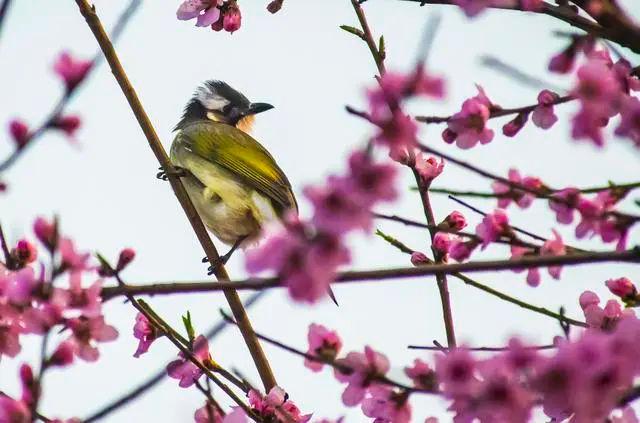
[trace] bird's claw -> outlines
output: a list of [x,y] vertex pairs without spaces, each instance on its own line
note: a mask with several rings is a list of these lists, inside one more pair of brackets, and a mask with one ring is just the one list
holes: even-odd
[[156,178],[165,181],[167,181],[171,175],[179,178],[187,176],[190,172],[186,169],[181,167],[174,167],[173,171],[166,171],[163,167],[159,167],[160,172],[157,173]]
[[[230,256],[229,254],[224,254],[226,255],[221,256],[210,265],[207,270],[207,275],[212,275],[215,273],[215,269],[220,265],[226,265],[227,261],[229,260]],[[208,261],[208,258],[207,260],[204,261]]]

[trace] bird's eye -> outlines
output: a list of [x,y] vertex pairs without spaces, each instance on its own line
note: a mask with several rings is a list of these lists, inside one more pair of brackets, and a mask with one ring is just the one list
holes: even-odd
[[232,105],[230,104],[228,104],[224,106],[221,111],[222,113],[222,114],[226,115],[229,114],[232,108]]

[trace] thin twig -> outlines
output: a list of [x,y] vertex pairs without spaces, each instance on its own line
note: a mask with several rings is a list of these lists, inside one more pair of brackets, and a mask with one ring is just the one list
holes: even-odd
[[[553,318],[553,319],[567,323],[575,326],[586,327],[586,323],[570,318],[542,307],[537,306],[524,301],[497,290],[475,280],[462,273],[457,272],[450,274],[464,283],[470,286],[502,300],[513,304],[530,311]],[[398,240],[378,230],[380,236],[391,245],[395,247],[405,254],[412,254],[416,251],[409,247]]]
[[[472,261],[463,263],[443,264],[436,264],[418,267],[407,267],[373,270],[347,271],[337,273],[335,283],[349,283],[354,282],[361,283],[398,278],[410,278],[431,275],[438,273],[451,274],[463,272],[510,271],[514,269],[522,269],[559,266],[565,266],[611,262],[640,263],[640,246],[628,250],[579,253],[555,256],[525,256],[518,259],[506,260]],[[215,282],[207,281],[153,283],[144,285],[129,285],[125,288],[119,287],[106,287],[102,289],[102,297],[106,300],[127,294],[140,295],[165,295],[170,294],[220,291],[225,289],[248,290],[260,290],[281,287],[279,277],[266,277],[264,278],[252,278],[236,281]]]
[[[24,143],[23,147],[15,149],[7,158],[0,162],[0,173],[7,170],[10,167],[31,147],[38,138],[50,129],[63,113],[67,105],[79,90],[92,72],[96,69],[100,61],[102,54],[98,51],[92,60],[92,64],[84,79],[70,91],[66,91],[40,125],[30,133]],[[120,36],[141,3],[141,0],[131,0],[128,6],[122,13],[118,19],[112,30],[112,37],[115,43]],[[5,4],[10,1],[6,0]]]
[[[82,14],[101,48],[110,67],[138,122],[156,158],[162,167],[167,173],[170,184],[184,211],[219,281],[228,281],[229,277],[216,248],[211,240],[203,223],[177,174],[155,130],[123,68],[112,44],[104,30],[94,8],[85,0],[75,0]],[[233,287],[227,286],[224,291],[225,296],[234,316],[239,323],[238,327],[243,337],[267,392],[277,384],[269,363],[253,331],[250,321],[243,307],[240,299]]]
[[[266,342],[279,348],[308,360],[328,365],[334,368],[340,372],[348,374],[354,371],[353,368],[345,364],[319,356],[309,354],[262,334],[256,332],[257,337]],[[438,393],[434,391],[415,388],[392,380],[385,376],[371,375],[372,378],[378,381],[404,390],[408,392],[417,392],[431,394]],[[235,325],[237,324],[233,319],[221,310],[221,313],[224,319],[228,322]]]
[[[156,371],[154,375],[150,377],[122,396],[110,402],[95,412],[91,414],[86,418],[82,420],[85,423],[93,423],[103,418],[124,406],[152,389],[162,381],[166,379],[167,375],[166,366],[164,366]],[[209,341],[214,338],[228,326],[225,321],[221,321],[204,334]],[[263,298],[267,291],[262,291],[252,295],[244,304],[245,309],[249,309],[253,305]]]
[[[509,193],[504,193],[500,194],[492,192],[455,190],[446,188],[430,188],[430,193],[447,194],[459,197],[493,198],[506,198],[510,197]],[[617,184],[613,183],[609,185],[596,186],[578,189],[579,192],[585,194],[596,193],[608,190],[622,190],[628,193],[633,190],[640,188],[640,181],[636,182]],[[553,190],[553,192],[558,192],[558,190]]]
[[[464,347],[465,350],[477,352],[498,352],[505,351],[509,350],[509,347]],[[438,351],[442,351],[443,346],[432,346],[412,345],[408,345],[407,348],[417,350]],[[531,346],[526,346],[523,348],[531,350],[544,350],[555,349],[556,345],[550,344],[549,345]],[[444,349],[448,350],[445,346]]]
[[2,4],[0,6],[0,35],[4,24],[6,16],[7,16],[10,4],[11,4],[12,0],[3,0]]
[[[496,108],[490,111],[489,119],[523,113],[530,113],[538,106],[537,102],[536,104],[513,108]],[[416,116],[415,120],[429,124],[436,123],[445,123],[450,121],[453,117],[453,115],[448,116]],[[569,102],[576,99],[572,95],[558,97],[552,104],[557,105]]]

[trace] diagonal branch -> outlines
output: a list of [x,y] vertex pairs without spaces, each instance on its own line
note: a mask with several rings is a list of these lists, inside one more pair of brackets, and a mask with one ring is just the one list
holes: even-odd
[[[216,249],[208,234],[204,225],[179,178],[175,174],[175,170],[150,121],[142,105],[121,64],[113,46],[102,25],[97,15],[94,7],[89,4],[87,0],[76,0],[77,5],[101,48],[108,63],[140,126],[143,131],[151,149],[163,169],[167,172],[171,186],[187,217],[210,263],[214,268],[214,272],[218,280],[228,281],[229,277]],[[268,361],[254,333],[249,319],[237,293],[232,287],[226,287],[223,292],[234,316],[238,322],[238,326],[248,348],[267,392],[276,385],[276,381]]]

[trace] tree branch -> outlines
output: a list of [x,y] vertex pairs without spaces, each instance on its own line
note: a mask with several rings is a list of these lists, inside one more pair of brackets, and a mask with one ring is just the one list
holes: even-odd
[[[407,267],[373,270],[347,271],[338,273],[334,283],[367,282],[398,278],[411,278],[437,274],[435,273],[454,274],[460,272],[476,272],[499,271],[556,266],[567,266],[591,263],[616,262],[640,263],[640,246],[620,252],[614,251],[579,253],[556,256],[526,256],[519,259],[505,260],[474,261],[462,263],[425,265],[420,267]],[[267,277],[263,278],[252,278],[236,281],[213,282],[207,281],[179,282],[165,282],[142,285],[127,285],[126,289],[119,287],[106,287],[102,289],[102,297],[106,300],[127,294],[134,295],[166,295],[171,294],[221,291],[226,289],[245,290],[259,290],[280,287],[280,280],[276,277]]]
[[[218,280],[227,281],[229,277],[216,249],[208,234],[204,225],[179,178],[175,174],[174,168],[155,131],[142,105],[121,64],[113,46],[102,25],[96,13],[95,8],[90,5],[87,0],[76,0],[80,10],[88,25],[101,48],[108,63],[139,124],[145,135],[150,147],[161,166],[167,172],[171,186],[183,209],[210,263],[214,268],[214,272]],[[238,322],[238,326],[252,357],[267,392],[276,385],[276,381],[263,350],[253,332],[251,324],[238,295],[232,287],[226,286],[224,292],[225,296],[234,316]]]

